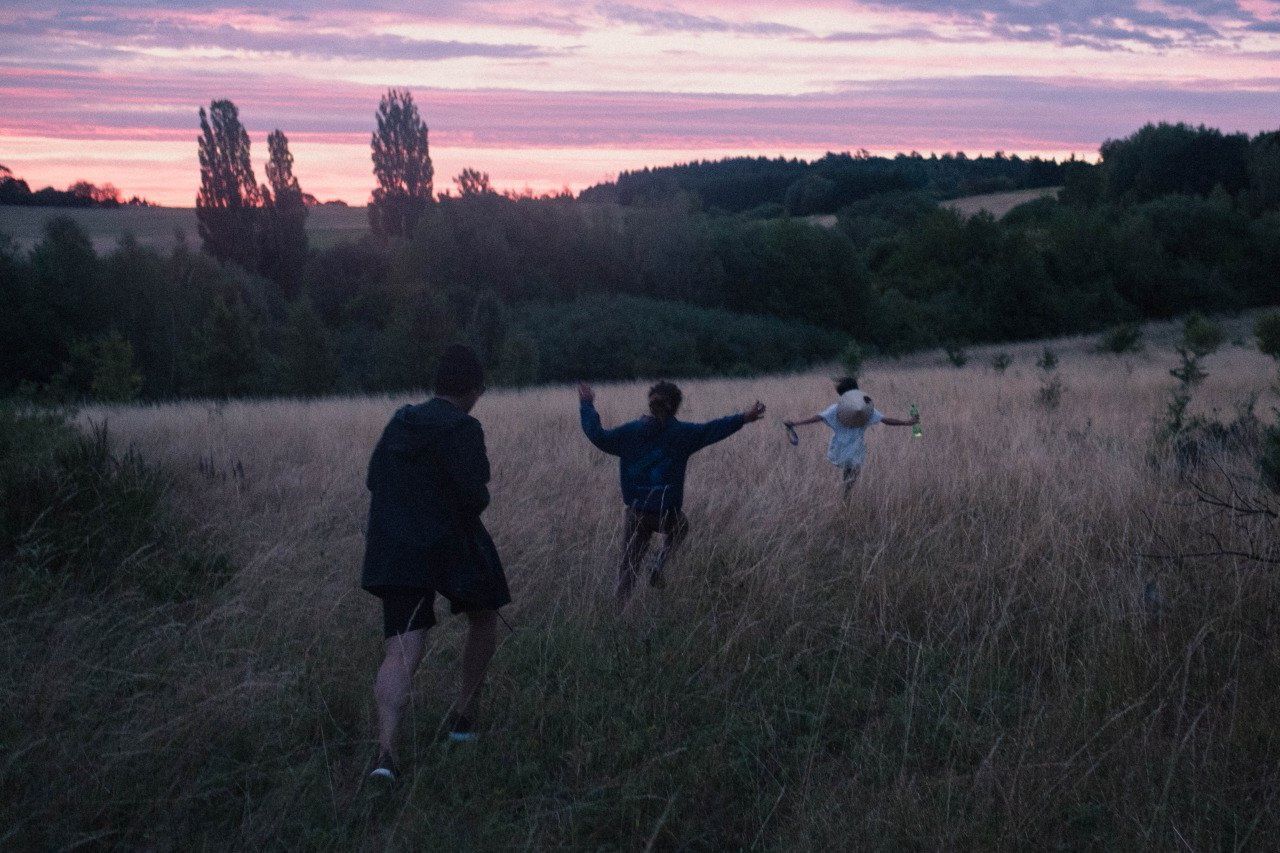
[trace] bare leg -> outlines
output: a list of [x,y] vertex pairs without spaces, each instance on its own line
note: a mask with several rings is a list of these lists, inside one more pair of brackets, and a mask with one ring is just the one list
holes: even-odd
[[629,510],[626,518],[624,551],[619,568],[619,574],[615,594],[619,609],[624,609],[631,597],[639,567],[648,548],[653,530],[638,513]]
[[480,691],[490,662],[497,645],[497,612],[493,610],[467,612],[469,628],[463,651],[459,693],[455,706],[457,713],[471,720],[475,719]]
[[389,638],[385,642],[385,655],[376,677],[374,687],[378,716],[378,733],[380,752],[394,757],[396,737],[409,696],[413,675],[421,661],[425,646],[426,629],[418,629]]

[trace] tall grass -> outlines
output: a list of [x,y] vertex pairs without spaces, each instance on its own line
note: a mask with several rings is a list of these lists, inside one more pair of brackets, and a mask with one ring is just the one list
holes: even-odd
[[[457,619],[434,631],[410,716],[404,785],[377,795],[360,784],[372,751],[370,683],[381,647],[379,608],[356,587],[365,512],[364,463],[396,400],[377,398],[128,407],[106,411],[118,439],[169,470],[179,513],[227,553],[236,570],[228,582],[172,603],[120,595],[4,607],[5,751],[5,845],[385,847],[438,849],[613,848],[1264,847],[1276,833],[1280,768],[1277,573],[1240,559],[1166,560],[1142,556],[1201,549],[1204,528],[1227,544],[1257,533],[1195,510],[1175,470],[1149,463],[1153,421],[1163,410],[1173,352],[1156,335],[1144,353],[1122,359],[1090,353],[1090,343],[1057,344],[1066,389],[1055,412],[1038,406],[1034,347],[1014,348],[1009,370],[943,367],[939,356],[868,366],[863,383],[886,414],[920,404],[925,435],[877,427],[852,506],[840,506],[838,478],[823,457],[825,436],[813,430],[792,450],[775,418],[812,414],[833,394],[823,374],[685,383],[688,417],[712,417],[763,398],[771,415],[693,461],[688,492],[693,534],[663,593],[645,590],[629,618],[615,616],[609,597],[622,521],[615,465],[582,438],[570,388],[490,393],[478,406],[494,464],[494,504],[486,517],[503,552],[515,598],[484,701],[482,741],[466,748],[446,747],[436,737],[456,679]],[[1210,357],[1195,406],[1221,409],[1268,383],[1272,366],[1261,355],[1234,348]],[[638,413],[641,384],[599,388],[606,423]]]

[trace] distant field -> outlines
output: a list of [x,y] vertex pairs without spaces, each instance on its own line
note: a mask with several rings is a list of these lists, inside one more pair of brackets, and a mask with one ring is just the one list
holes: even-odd
[[949,208],[966,217],[975,215],[984,209],[998,220],[1014,208],[1022,204],[1047,196],[1057,197],[1062,187],[1048,187],[1008,192],[969,196],[940,202],[940,206]]
[[[939,202],[939,206],[951,209],[966,217],[972,216],[982,210],[986,210],[998,220],[1018,205],[1046,196],[1056,197],[1062,187],[1049,187],[1007,192],[968,196]],[[834,214],[822,214],[805,217],[810,223],[826,228],[835,228],[838,217]]]
[[[131,234],[141,243],[163,249],[171,248],[180,238],[179,231],[190,245],[199,245],[195,208],[147,208],[89,209],[0,206],[0,233],[8,233],[20,247],[29,248],[39,239],[44,223],[51,218],[61,215],[69,216],[81,224],[99,252],[111,249],[125,234]],[[314,247],[322,247],[357,239],[368,231],[366,207],[312,207],[308,221],[308,232]]]

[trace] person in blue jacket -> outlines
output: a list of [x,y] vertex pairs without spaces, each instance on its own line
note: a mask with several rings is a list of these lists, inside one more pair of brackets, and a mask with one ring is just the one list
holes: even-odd
[[737,432],[744,425],[761,419],[766,407],[758,401],[744,412],[704,423],[686,423],[675,418],[682,401],[682,391],[672,382],[661,381],[651,387],[647,395],[650,414],[612,429],[604,429],[594,405],[595,393],[587,383],[579,383],[581,427],[587,438],[600,450],[619,457],[621,488],[625,506],[624,549],[615,592],[619,606],[624,608],[631,597],[640,563],[655,532],[666,536],[649,579],[652,587],[665,587],[664,569],[670,556],[686,537],[690,525],[682,509],[687,462],[692,454]]

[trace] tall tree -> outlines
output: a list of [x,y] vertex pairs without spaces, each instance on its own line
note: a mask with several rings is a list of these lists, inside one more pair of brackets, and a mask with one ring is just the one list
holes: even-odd
[[257,268],[257,225],[261,196],[251,165],[249,136],[239,119],[237,107],[229,100],[212,101],[208,114],[203,107],[199,111],[201,135],[197,143],[201,173],[201,187],[196,200],[198,227],[205,251],[222,260],[236,262],[249,271]]
[[374,234],[385,239],[403,238],[409,235],[433,197],[433,168],[429,154],[428,129],[422,119],[409,91],[392,89],[380,100],[376,117],[377,127],[371,139],[373,165],[377,183],[369,209],[370,225]]
[[306,229],[306,220],[309,213],[298,181],[293,172],[293,160],[285,134],[277,128],[268,137],[269,158],[266,168],[268,184],[260,189],[265,211],[259,265],[259,271],[279,284],[287,297],[292,298],[299,290],[299,278],[308,255],[308,239]]

